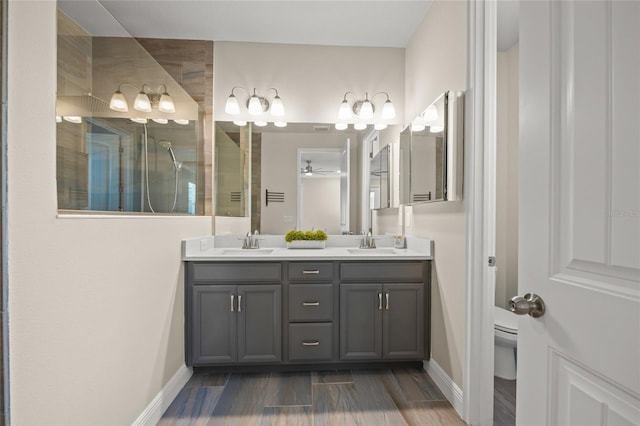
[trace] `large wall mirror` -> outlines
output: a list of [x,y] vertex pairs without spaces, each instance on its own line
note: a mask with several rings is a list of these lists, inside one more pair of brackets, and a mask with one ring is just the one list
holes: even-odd
[[462,199],[463,142],[464,93],[448,91],[442,94],[432,103],[400,133],[400,203],[407,204],[440,201],[453,201]]
[[215,154],[215,182],[216,234],[237,234],[256,229],[265,234],[284,234],[293,229],[323,229],[329,234],[359,233],[362,227],[360,198],[363,168],[359,164],[359,153],[362,148],[363,131],[336,131],[333,125],[318,123],[290,123],[283,129],[270,124],[264,127],[258,127],[250,123],[244,126],[218,121],[216,125]]

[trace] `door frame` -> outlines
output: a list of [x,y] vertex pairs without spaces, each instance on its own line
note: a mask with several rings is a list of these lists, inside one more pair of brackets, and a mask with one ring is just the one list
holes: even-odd
[[465,106],[465,191],[467,239],[466,244],[465,286],[465,344],[463,378],[463,417],[470,425],[491,425],[493,421],[494,328],[495,280],[495,268],[488,265],[489,256],[495,256],[495,189],[496,115],[497,5],[494,0],[479,0],[467,2],[467,90]]

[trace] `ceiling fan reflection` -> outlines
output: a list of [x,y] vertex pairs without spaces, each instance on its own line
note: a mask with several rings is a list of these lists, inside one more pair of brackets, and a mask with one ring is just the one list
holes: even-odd
[[306,176],[313,176],[314,174],[327,175],[325,174],[337,173],[337,171],[332,170],[328,170],[321,168],[313,168],[311,164],[313,162],[310,160],[305,160],[307,164],[306,166],[300,169],[301,174],[302,174]]

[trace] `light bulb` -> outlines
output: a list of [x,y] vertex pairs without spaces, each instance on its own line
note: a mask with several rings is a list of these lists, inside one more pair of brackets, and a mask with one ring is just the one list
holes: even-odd
[[110,100],[109,108],[115,111],[122,112],[128,112],[129,110],[128,105],[126,99],[122,93],[118,89],[112,96]]
[[285,115],[284,107],[283,103],[281,99],[278,95],[276,95],[271,104],[270,111],[272,116],[280,117]]
[[159,102],[158,107],[159,111],[166,113],[175,113],[175,105],[170,95],[165,91],[161,96]]
[[373,106],[369,100],[365,99],[366,100],[362,102],[360,109],[359,116],[363,119],[369,119],[373,118],[374,113]]
[[56,123],[61,123],[62,121],[62,117],[58,115],[56,115]]
[[377,130],[383,130],[387,128],[387,124],[383,123],[378,123],[374,124],[374,129]]
[[395,118],[396,114],[395,108],[391,101],[389,100],[388,100],[384,103],[381,114],[381,118],[387,120]]
[[434,125],[430,126],[430,133],[438,133],[443,131],[444,130],[444,126],[439,124]]
[[152,118],[152,121],[159,124],[168,124],[168,120],[164,118]]
[[173,121],[177,124],[183,125],[187,125],[189,124],[189,120],[185,119],[174,119]]
[[133,108],[139,111],[144,112],[151,112],[151,103],[149,98],[147,94],[142,91],[135,97]]
[[426,122],[432,122],[437,120],[438,118],[438,112],[436,107],[432,104],[424,111],[423,115]]
[[411,123],[411,131],[414,132],[419,132],[425,130],[426,126],[422,123],[414,121],[414,122]]
[[282,128],[287,126],[287,122],[281,121],[276,121],[272,124],[274,124],[274,126]]
[[225,110],[226,113],[232,115],[238,115],[240,112],[239,104],[237,99],[235,95],[231,94],[226,101]]
[[267,125],[267,122],[265,121],[255,121],[254,124],[255,125],[259,127],[263,127]]
[[254,93],[251,97],[249,101],[248,110],[249,114],[254,115],[261,115],[263,111],[261,102],[258,96]]
[[354,125],[354,129],[357,130],[362,130],[366,129],[367,125],[368,124],[362,123],[355,123]]
[[346,123],[336,123],[335,125],[335,129],[338,130],[346,130],[348,128],[348,124]]
[[243,126],[247,125],[247,121],[241,120],[237,120],[233,121],[234,124],[238,126]]
[[338,113],[338,118],[341,120],[349,120],[352,116],[352,112],[351,107],[346,99],[345,98],[340,105]]
[[62,118],[66,121],[76,124],[78,124],[82,123],[82,117],[78,116],[63,116]]
[[141,124],[145,124],[149,121],[145,118],[130,118],[131,121],[137,123]]

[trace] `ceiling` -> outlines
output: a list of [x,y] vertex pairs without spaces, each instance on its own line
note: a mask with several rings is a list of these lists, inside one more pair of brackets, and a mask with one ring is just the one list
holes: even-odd
[[97,36],[124,36],[128,34],[140,38],[167,38],[224,41],[329,45],[342,46],[405,47],[422,21],[432,0],[382,0],[378,1],[356,0],[344,1],[322,0],[271,1],[221,0],[59,0],[60,7],[75,21],[91,34]]

